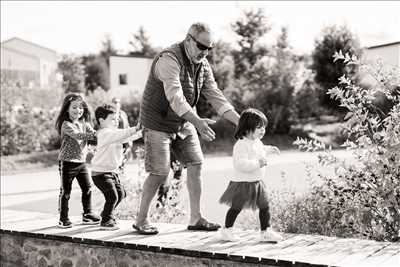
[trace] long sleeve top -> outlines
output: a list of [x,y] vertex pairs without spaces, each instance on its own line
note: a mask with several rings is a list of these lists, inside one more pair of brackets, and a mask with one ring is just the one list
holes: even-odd
[[68,121],[64,121],[61,128],[61,145],[59,153],[58,160],[63,161],[82,163],[86,161],[87,149],[87,140],[95,140],[96,136],[94,131],[90,124],[84,122],[76,124]]
[[128,142],[141,138],[141,131],[137,131],[136,127],[129,127],[131,128],[122,129],[102,128],[97,131],[97,144],[96,151],[92,159],[91,164],[91,169],[93,173],[116,172],[122,163],[123,159],[123,148],[122,144]]
[[[179,77],[180,69],[177,59],[171,53],[166,53],[165,56],[159,58],[155,67],[155,75],[163,82],[165,94],[172,110],[179,116],[180,116],[193,109],[186,100],[184,96]],[[206,75],[201,92],[212,106],[216,110],[218,114],[222,116],[222,114],[229,110],[234,110],[233,106],[229,103],[223,94],[218,88],[217,84],[211,71],[210,75]]]
[[259,159],[264,158],[268,155],[269,146],[264,146],[260,139],[252,140],[244,137],[236,142],[233,149],[233,167],[234,169],[233,176],[230,181],[243,182],[248,182],[257,181],[263,179],[265,174],[265,167],[260,167],[259,163]]

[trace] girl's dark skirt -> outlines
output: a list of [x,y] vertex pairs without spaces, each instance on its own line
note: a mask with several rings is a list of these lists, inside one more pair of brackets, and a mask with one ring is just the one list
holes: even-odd
[[262,180],[252,182],[238,182],[230,181],[229,185],[221,197],[219,201],[221,204],[225,204],[229,206],[234,209],[259,209],[263,209],[268,208],[268,202],[266,186]]

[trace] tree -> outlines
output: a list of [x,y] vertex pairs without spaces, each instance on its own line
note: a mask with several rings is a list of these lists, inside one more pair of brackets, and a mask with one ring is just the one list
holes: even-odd
[[84,56],[82,60],[85,67],[85,86],[88,91],[93,91],[100,87],[107,91],[109,88],[109,68],[104,57],[100,56],[92,55],[87,55],[89,56]]
[[214,76],[219,88],[223,91],[231,86],[233,80],[234,72],[234,64],[232,54],[232,50],[231,45],[227,43],[220,40],[214,44],[213,48],[209,54],[207,58],[213,70]]
[[85,93],[84,80],[84,67],[81,62],[81,58],[73,56],[63,55],[62,60],[58,64],[58,68],[63,76],[63,82],[62,86],[65,93],[74,92],[81,93]]
[[109,66],[109,60],[110,56],[117,55],[117,51],[114,46],[113,42],[110,35],[106,33],[105,38],[102,42],[102,47],[100,51],[100,56],[104,58],[106,62],[107,66]]
[[269,55],[262,60],[257,61],[253,68],[248,73],[247,87],[251,93],[248,100],[249,105],[257,108],[266,113],[270,121],[268,128],[269,133],[289,133],[292,118],[294,91],[296,80],[296,74],[298,67],[296,58],[293,54],[287,40],[287,29],[282,27],[281,33],[278,37],[276,44],[270,49]]
[[271,28],[266,18],[262,9],[244,11],[244,16],[235,22],[231,25],[233,30],[238,36],[239,40],[238,41],[239,49],[232,52],[235,64],[235,78],[238,78],[256,63],[258,60],[266,55],[268,51],[264,45],[260,45],[260,40]]
[[128,53],[132,55],[136,55],[138,54],[144,56],[153,57],[158,53],[157,49],[152,46],[150,42],[150,38],[147,34],[143,26],[140,26],[136,34],[133,34],[133,40],[128,43],[132,46],[133,50]]
[[346,26],[339,26],[334,25],[326,27],[322,31],[322,37],[315,41],[315,48],[312,54],[313,63],[311,67],[315,72],[315,80],[319,87],[319,96],[322,105],[334,109],[338,109],[340,102],[331,98],[327,93],[330,88],[334,87],[341,76],[346,75],[355,82],[357,79],[357,72],[358,68],[357,65],[348,65],[344,66],[332,61],[333,54],[337,51],[342,51],[344,55],[347,53],[359,57],[361,52],[358,39],[354,36]]

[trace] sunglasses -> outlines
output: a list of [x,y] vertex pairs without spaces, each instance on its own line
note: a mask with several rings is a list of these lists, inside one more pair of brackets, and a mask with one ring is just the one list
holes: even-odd
[[204,45],[198,41],[190,34],[188,34],[195,42],[198,49],[202,51],[209,50],[210,50],[214,47],[209,47]]

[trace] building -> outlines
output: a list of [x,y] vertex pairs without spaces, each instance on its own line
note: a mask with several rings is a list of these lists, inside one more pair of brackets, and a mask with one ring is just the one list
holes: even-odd
[[7,40],[1,43],[1,84],[33,88],[35,87],[46,88],[51,86],[56,83],[57,57],[57,52],[53,50],[25,40],[16,37]]
[[396,42],[384,44],[373,46],[367,47],[364,51],[364,56],[365,60],[369,63],[373,62],[377,60],[382,60],[383,64],[390,67],[400,67],[400,41]]
[[[363,61],[368,64],[374,65],[378,62],[382,63],[383,67],[386,71],[391,69],[396,68],[400,69],[400,40],[399,42],[395,42],[372,46],[365,48],[363,52]],[[377,84],[376,80],[369,74],[365,73],[362,76],[362,82],[366,84],[373,85]]]
[[143,91],[146,83],[153,59],[153,58],[145,56],[129,55],[119,55],[115,56],[111,56],[109,60],[110,64],[110,93],[114,96],[122,98],[127,97],[135,97],[139,98]]

